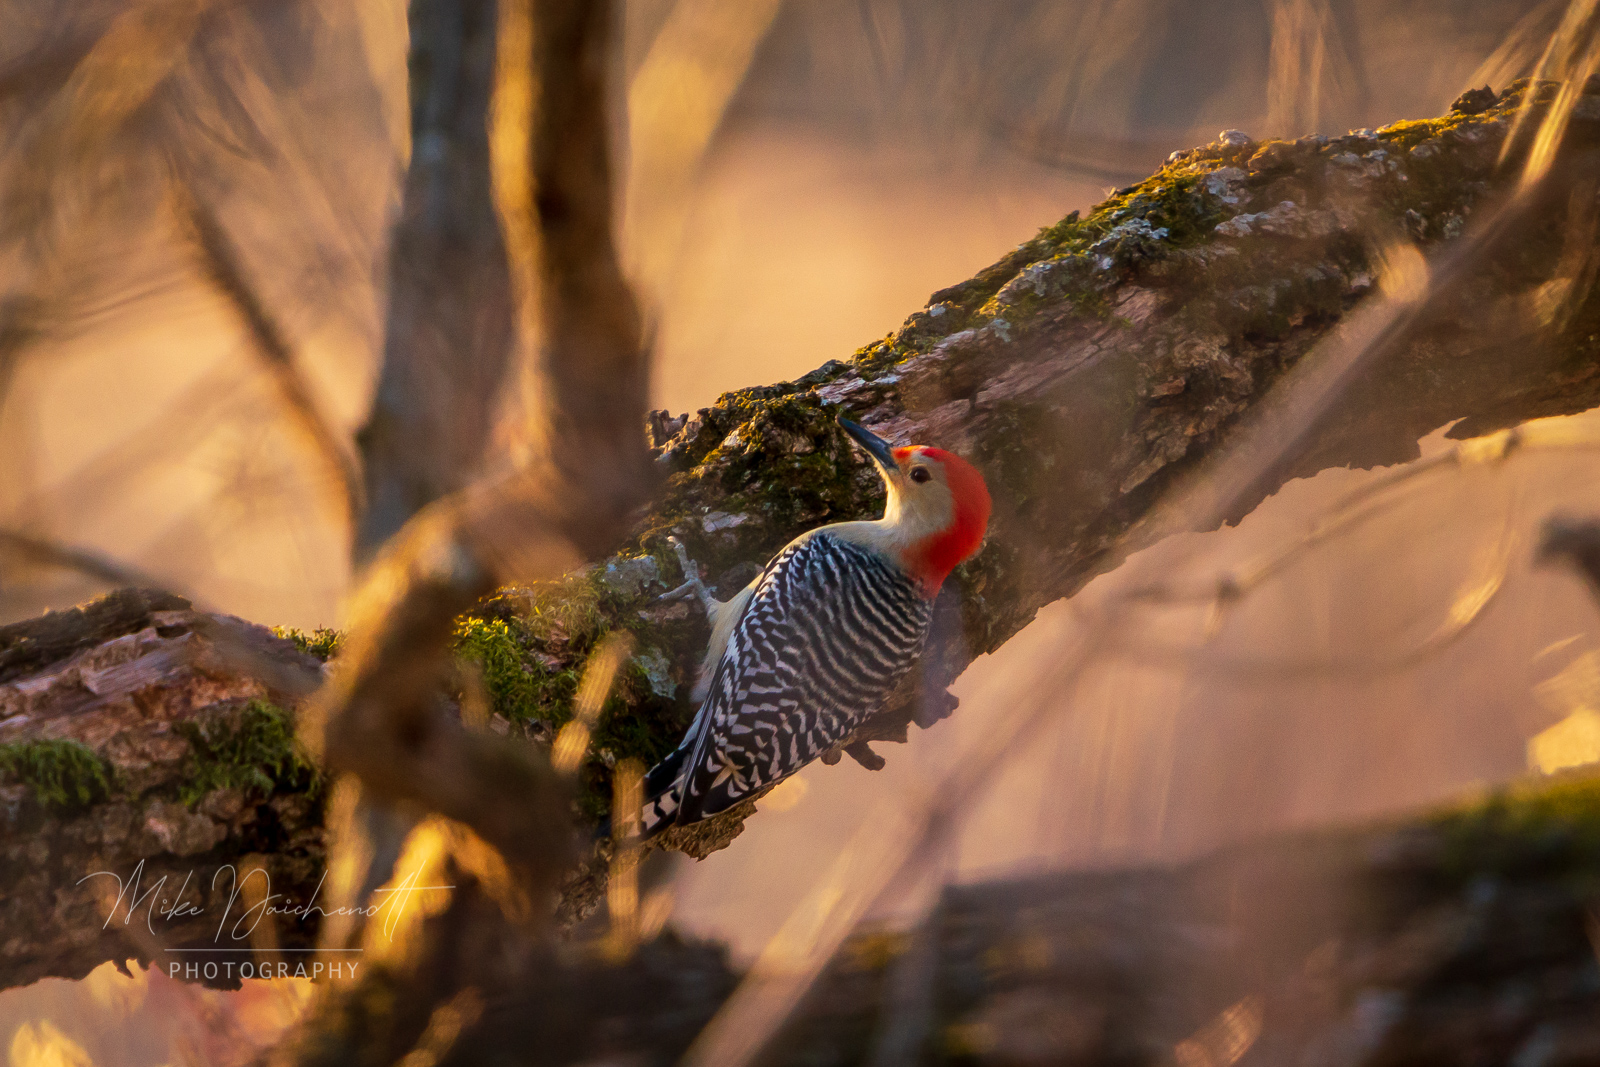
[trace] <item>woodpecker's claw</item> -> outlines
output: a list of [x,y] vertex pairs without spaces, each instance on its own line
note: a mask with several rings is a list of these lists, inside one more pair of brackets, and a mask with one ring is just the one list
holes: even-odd
[[668,542],[672,547],[677,557],[686,580],[682,585],[662,595],[659,599],[664,601],[679,599],[691,593],[699,600],[708,617],[714,619],[717,609],[723,606],[711,594],[704,584],[700,576],[698,565],[693,562],[681,541],[674,536],[668,536]]
[[858,741],[846,746],[843,751],[858,763],[870,771],[877,771],[886,766],[886,760],[881,756],[872,750],[866,741]]

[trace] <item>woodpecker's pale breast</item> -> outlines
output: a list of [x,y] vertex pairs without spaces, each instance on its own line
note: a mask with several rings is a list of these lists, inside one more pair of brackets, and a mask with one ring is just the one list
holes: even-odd
[[919,657],[929,629],[933,604],[898,566],[875,549],[846,541],[822,530],[789,545],[765,570],[733,631],[695,728],[685,743],[689,760],[677,821],[686,823],[711,815],[783,779],[845,739],[865,716],[876,710]]

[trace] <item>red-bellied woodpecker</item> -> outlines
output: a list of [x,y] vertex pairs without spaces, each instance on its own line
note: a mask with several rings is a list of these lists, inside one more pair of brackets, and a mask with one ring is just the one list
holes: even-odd
[[883,701],[919,659],[931,624],[933,600],[951,570],[979,549],[992,506],[982,475],[957,455],[927,446],[894,447],[851,421],[838,421],[876,462],[887,488],[886,514],[879,520],[836,523],[807,532],[786,546],[751,584],[725,604],[712,598],[679,546],[688,581],[670,596],[692,590],[706,607],[714,631],[694,697],[702,703],[682,744],[647,774],[641,831],[644,837],[708,818],[773,785],[842,744]]

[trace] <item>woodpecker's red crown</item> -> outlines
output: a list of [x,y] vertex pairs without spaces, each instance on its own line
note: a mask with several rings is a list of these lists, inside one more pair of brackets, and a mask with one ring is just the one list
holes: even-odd
[[978,550],[985,535],[992,503],[985,481],[976,468],[956,454],[929,446],[911,446],[893,449],[893,455],[903,477],[902,485],[891,485],[902,498],[902,511],[909,510],[910,498],[917,495],[930,496],[927,518],[933,519],[942,513],[945,521],[902,549],[902,563],[934,594],[951,571]]
[[935,597],[950,571],[978,550],[985,534],[991,510],[991,499],[981,474],[969,463],[949,451],[922,445],[895,448],[850,420],[840,419],[840,424],[874,459],[884,480],[888,496],[884,517],[876,522],[842,524],[834,529],[851,539],[872,545],[893,558],[915,579],[926,596]]

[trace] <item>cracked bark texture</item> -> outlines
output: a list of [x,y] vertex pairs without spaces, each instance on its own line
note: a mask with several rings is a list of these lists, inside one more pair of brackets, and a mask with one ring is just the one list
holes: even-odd
[[[822,523],[873,515],[882,502],[878,480],[833,421],[846,413],[896,443],[925,442],[962,452],[983,470],[997,503],[988,544],[947,583],[922,677],[864,726],[849,748],[867,759],[866,742],[903,740],[911,723],[930,725],[952,709],[944,686],[976,655],[997,649],[1042,607],[1118,564],[1133,531],[1170,486],[1212,454],[1316,344],[1336,334],[1378,285],[1374,241],[1401,240],[1438,263],[1508,194],[1525,145],[1501,152],[1519,106],[1546,107],[1554,88],[1519,84],[1497,98],[1465,100],[1449,116],[1338,137],[1258,144],[1236,135],[1173,157],[1159,173],[1114,195],[1086,218],[1070,215],[972,279],[938,292],[896,333],[792,382],[739,391],[690,416],[653,415],[649,430],[668,483],[621,553],[559,581],[502,590],[471,613],[503,639],[497,670],[483,672],[498,732],[544,744],[570,715],[574,683],[594,645],[611,629],[632,631],[638,652],[607,705],[582,774],[581,819],[602,819],[610,799],[610,767],[625,756],[652,762],[673,747],[693,714],[687,695],[706,630],[696,610],[656,599],[680,580],[667,536],[680,537],[725,597],[795,534]],[[1417,456],[1417,439],[1455,419],[1458,438],[1536,417],[1582,411],[1600,402],[1600,303],[1593,288],[1596,176],[1600,174],[1600,87],[1590,84],[1540,201],[1494,238],[1418,321],[1349,387],[1292,454],[1255,487],[1257,500],[1288,479],[1334,466],[1391,464]],[[88,927],[74,919],[17,957],[8,974],[77,973],[118,951],[102,940],[61,948]],[[663,840],[696,856],[727,845],[754,808],[750,806]],[[569,920],[592,910],[603,892],[603,849],[565,883],[562,911]],[[94,835],[112,805],[95,804],[50,831]],[[6,839],[21,865],[25,840],[49,815],[9,821]],[[48,736],[41,721],[10,726],[11,736]],[[308,811],[286,840],[318,819]]]

